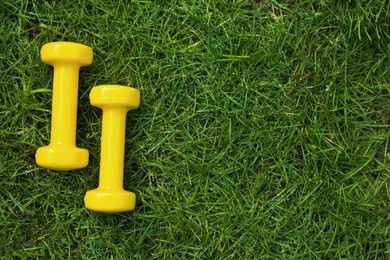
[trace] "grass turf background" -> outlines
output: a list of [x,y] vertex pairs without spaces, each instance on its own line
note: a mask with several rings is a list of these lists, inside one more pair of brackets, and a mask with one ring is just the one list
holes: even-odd
[[[389,258],[390,188],[389,180],[390,71],[390,4],[384,0],[362,1],[99,1],[6,1],[0,4],[0,253],[5,257],[38,258],[57,257],[106,259],[111,258],[173,259],[196,258],[220,259],[267,258],[272,259]],[[51,172],[36,166],[34,156],[36,149],[49,143],[52,81],[52,68],[40,62],[39,51],[42,45],[52,41],[73,41],[91,46],[94,51],[94,64],[80,70],[77,145],[90,150],[90,163],[87,169],[67,172]],[[124,188],[136,192],[137,206],[134,212],[112,215],[97,214],[84,209],[83,199],[85,192],[97,186],[98,178],[101,124],[101,111],[90,106],[88,94],[93,86],[106,83],[136,86],[141,92],[141,107],[128,113]]]

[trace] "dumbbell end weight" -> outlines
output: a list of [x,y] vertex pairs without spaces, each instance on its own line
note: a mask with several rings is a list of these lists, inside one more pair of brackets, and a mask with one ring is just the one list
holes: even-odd
[[136,197],[135,193],[128,191],[124,190],[120,191],[116,190],[116,191],[102,189],[96,188],[98,189],[91,190],[86,193],[84,200],[86,208],[90,210],[99,212],[108,213],[116,213],[130,211],[135,208],[136,201]]
[[65,171],[84,168],[88,165],[89,159],[89,154],[88,150],[81,148],[76,147],[58,146],[59,145],[54,146],[50,146],[39,147],[36,153],[36,161],[39,166],[45,168],[52,170],[59,171]]
[[41,59],[44,63],[49,64],[54,66],[58,64],[64,64],[69,63],[73,65],[78,65],[79,67],[86,66],[90,65],[93,60],[93,52],[92,48],[82,44],[71,42],[51,42],[44,45],[41,50]]

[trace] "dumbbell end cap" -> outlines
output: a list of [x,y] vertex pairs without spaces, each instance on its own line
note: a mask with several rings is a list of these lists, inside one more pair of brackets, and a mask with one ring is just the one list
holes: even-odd
[[98,189],[91,190],[86,193],[84,200],[86,208],[93,211],[105,213],[117,213],[129,211],[134,210],[136,202],[136,198],[135,193],[123,190],[115,191],[108,189],[102,189],[96,188]]
[[61,63],[71,63],[72,65],[77,64],[80,66],[86,66],[91,64],[93,60],[93,52],[92,48],[82,44],[71,42],[51,42],[44,45],[41,50],[41,59],[44,63],[48,64],[53,65]]
[[101,85],[93,88],[90,93],[90,101],[93,106],[101,108],[110,107],[122,107],[128,110],[130,110],[138,108],[140,104],[140,93],[137,89],[130,87],[118,85]]
[[37,164],[41,167],[52,170],[59,171],[65,171],[79,169],[84,168],[88,165],[89,159],[89,154],[88,150],[81,148],[76,147],[58,146],[52,146],[48,146],[40,147],[37,151],[35,156]]

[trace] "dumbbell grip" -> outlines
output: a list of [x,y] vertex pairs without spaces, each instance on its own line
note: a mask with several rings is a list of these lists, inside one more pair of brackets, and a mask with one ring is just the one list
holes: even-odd
[[56,64],[54,67],[53,88],[52,107],[51,141],[52,144],[67,145],[75,145],[76,139],[76,134],[77,112],[78,90],[78,85],[79,67],[74,64]]
[[101,151],[101,156],[99,182],[99,189],[118,189],[123,190],[123,178],[125,138],[126,116],[127,111],[125,109],[118,107],[111,107],[107,108],[103,108]]

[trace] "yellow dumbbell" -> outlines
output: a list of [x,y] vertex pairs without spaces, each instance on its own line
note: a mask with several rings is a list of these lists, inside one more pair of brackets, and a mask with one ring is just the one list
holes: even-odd
[[44,45],[41,50],[41,58],[44,63],[52,65],[54,68],[52,110],[51,141],[49,145],[39,148],[36,153],[36,161],[39,166],[53,170],[67,170],[83,168],[87,166],[89,157],[88,150],[76,147],[76,137],[77,105],[78,97],[78,80],[80,67],[90,65],[93,59],[93,52],[91,48],[81,44],[69,42],[53,42]]
[[125,141],[126,115],[127,111],[138,108],[140,103],[140,92],[134,88],[116,85],[101,85],[93,88],[90,94],[90,100],[92,105],[103,109],[102,129],[99,184],[98,188],[87,192],[84,199],[86,208],[95,211],[108,213],[112,213],[128,211],[134,209],[136,200],[134,193],[123,189],[124,146]]

